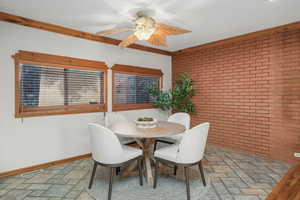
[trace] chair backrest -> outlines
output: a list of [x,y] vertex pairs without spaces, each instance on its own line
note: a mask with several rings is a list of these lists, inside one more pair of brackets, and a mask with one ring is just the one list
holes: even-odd
[[168,121],[171,122],[179,123],[183,125],[184,127],[185,125],[186,130],[189,130],[190,128],[190,115],[187,113],[181,112],[177,112],[179,113],[175,113],[170,116],[169,115]]
[[203,158],[206,144],[207,140],[209,127],[209,123],[208,122],[197,125],[196,127],[195,127],[187,131],[186,132],[183,137],[179,145],[179,151],[177,155],[177,159],[178,163],[182,163],[189,164],[195,163],[199,161]]
[[106,112],[105,121],[105,126],[108,127],[112,126],[113,123],[120,122],[124,122],[124,121],[126,122],[127,121],[126,117],[118,113],[112,112],[108,112],[107,114]]
[[90,140],[92,156],[94,160],[100,163],[105,164],[114,164],[118,163],[122,159],[124,155],[124,151],[117,137],[112,131],[105,127],[99,124],[91,123],[88,124],[90,135]]

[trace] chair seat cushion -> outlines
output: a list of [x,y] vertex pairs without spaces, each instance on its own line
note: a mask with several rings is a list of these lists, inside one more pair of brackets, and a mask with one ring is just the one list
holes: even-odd
[[178,134],[178,135],[163,137],[159,138],[159,140],[173,143],[177,143],[180,142],[183,136],[183,134]]
[[177,144],[173,144],[175,145],[166,146],[168,147],[161,148],[155,151],[154,155],[155,157],[170,161],[175,162],[177,161],[177,157],[179,149],[179,145]]
[[129,160],[133,159],[137,157],[142,156],[143,153],[141,149],[136,148],[125,145],[122,146],[122,147],[124,151],[124,157],[122,158],[125,158],[121,161],[120,162],[120,163],[125,162]]

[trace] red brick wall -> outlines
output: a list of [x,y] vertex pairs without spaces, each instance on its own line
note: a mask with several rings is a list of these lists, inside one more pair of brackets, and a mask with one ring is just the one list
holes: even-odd
[[196,112],[192,117],[192,126],[208,120],[211,124],[211,129],[209,135],[209,142],[214,144],[279,160],[295,160],[292,155],[296,151],[300,152],[300,29],[291,31],[279,32],[253,38],[196,50],[179,54],[172,57],[173,75],[173,80],[178,73],[186,72],[190,73],[195,85],[195,95],[192,100],[196,105]]

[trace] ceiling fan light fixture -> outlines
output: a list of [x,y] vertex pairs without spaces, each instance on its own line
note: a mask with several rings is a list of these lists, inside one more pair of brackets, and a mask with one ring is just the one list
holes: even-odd
[[100,31],[95,34],[99,35],[118,34],[118,33],[131,32],[128,36],[121,41],[118,45],[123,48],[131,45],[140,40],[144,40],[152,45],[159,46],[167,46],[167,42],[166,40],[167,36],[172,35],[178,35],[191,32],[191,31],[178,27],[160,23],[156,23],[156,21],[143,11],[141,11],[136,14],[136,18],[132,21],[134,25],[126,28],[115,28],[113,29]]
[[135,25],[136,23],[134,35],[140,40],[148,40],[151,36],[156,30],[155,21],[151,17],[147,17],[143,16],[145,17],[139,17],[139,18],[135,20]]
[[141,40],[148,40],[152,35],[155,31],[155,27],[154,29],[145,29],[141,31],[139,30],[134,32],[134,35],[137,36],[138,39]]

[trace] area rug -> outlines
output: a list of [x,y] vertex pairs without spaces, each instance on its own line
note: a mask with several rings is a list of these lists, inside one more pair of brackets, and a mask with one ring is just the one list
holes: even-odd
[[[143,186],[139,186],[139,179],[137,174],[131,176],[125,177],[115,176],[113,181],[112,196],[112,200],[186,200],[186,187],[184,179],[184,173],[182,168],[178,168],[177,176],[172,175],[172,168],[165,167],[161,167],[159,176],[158,177],[157,188],[153,190],[153,186],[146,183],[144,178],[144,182]],[[108,174],[109,174],[107,169],[99,166],[97,170],[96,176],[92,188],[89,190],[87,187],[86,189],[90,196],[97,200],[107,200],[108,190]],[[195,167],[190,168],[190,192],[192,200],[203,200],[209,190],[210,186],[210,178],[206,175],[207,186],[204,187],[201,179],[198,167],[194,166]]]

